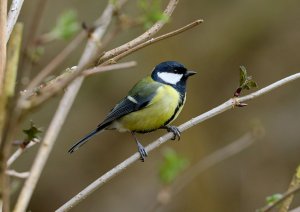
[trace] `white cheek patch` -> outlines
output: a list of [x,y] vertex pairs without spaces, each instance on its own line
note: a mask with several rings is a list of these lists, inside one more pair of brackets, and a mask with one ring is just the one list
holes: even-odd
[[183,76],[183,74],[168,73],[166,72],[159,72],[158,75],[158,77],[167,83],[175,85],[176,84],[180,81]]

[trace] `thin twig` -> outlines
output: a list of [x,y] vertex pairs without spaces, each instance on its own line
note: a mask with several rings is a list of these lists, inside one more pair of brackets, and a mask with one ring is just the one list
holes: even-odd
[[7,167],[10,167],[22,154],[23,153],[36,144],[40,142],[38,139],[34,139],[36,140],[32,141],[24,148],[19,147],[10,157],[7,161]]
[[82,73],[83,76],[89,76],[95,74],[96,74],[108,71],[117,70],[121,69],[130,68],[137,65],[138,64],[134,61],[129,61],[131,62],[126,62],[122,63],[109,65],[105,66],[98,66],[87,70]]
[[27,53],[29,52],[27,52],[30,47],[34,47],[35,45],[34,43],[36,39],[38,30],[40,26],[47,3],[48,0],[37,0],[34,5],[31,12],[31,17],[30,23],[26,37],[24,40],[23,51],[20,63],[20,67],[22,67],[21,77],[21,81],[23,85],[27,84],[30,76],[32,64],[32,61],[28,58]]
[[[43,145],[41,145],[30,171],[30,175],[25,182],[17,201],[14,212],[21,212],[25,211],[28,205],[32,195],[40,176],[45,165],[59,133],[61,128],[76,97],[82,83],[84,77],[80,77],[70,84],[64,96],[61,100],[57,110],[52,120],[46,133],[43,141]],[[84,52],[79,62],[79,66],[82,68],[87,67],[88,63],[90,63],[93,54],[97,54],[99,46],[95,44],[95,41],[99,43],[111,21],[114,9],[114,4],[109,3],[101,16],[100,21],[101,23],[98,28],[96,28],[92,35],[93,39],[97,40],[89,40],[87,44]]]
[[13,0],[10,7],[8,14],[7,21],[7,28],[6,41],[7,43],[9,39],[12,31],[15,25],[21,10],[24,0]]
[[[62,78],[66,77],[66,75],[69,75],[76,71],[76,66],[73,67],[67,70],[62,74],[53,79],[46,83],[44,83],[32,89],[26,90],[24,90],[20,92],[22,96],[27,97],[34,95],[38,95],[45,87],[55,86]],[[135,61],[130,61],[132,62],[127,62],[116,64],[104,66],[97,66],[86,70],[82,72],[81,76],[89,76],[95,74],[113,70],[129,68],[137,65]]]
[[[233,108],[238,105],[242,102],[253,99],[269,92],[287,83],[295,80],[300,78],[300,72],[278,81],[255,92],[240,98],[235,97],[212,109],[207,112],[200,115],[186,122],[177,128],[182,132],[204,121]],[[139,160],[140,156],[138,152],[134,154],[100,177],[88,186],[59,208],[55,211],[59,212],[66,211],[70,209],[76,205],[97,189],[103,185],[114,177],[119,174],[135,162]],[[173,133],[168,133],[151,143],[145,148],[147,152],[151,152],[153,150],[157,148],[169,140],[173,137]]]
[[7,170],[6,173],[7,175],[15,177],[25,179],[26,177],[27,179],[30,173],[28,172],[18,172],[14,170]]
[[101,64],[101,66],[104,65],[112,63],[114,63],[119,60],[132,53],[140,49],[150,45],[156,42],[169,38],[181,33],[194,27],[200,24],[200,23],[204,23],[202,19],[197,19],[199,20],[194,21],[187,25],[183,27],[173,31],[157,37],[146,41],[134,47],[129,50],[124,52],[109,60]]
[[268,212],[270,211],[274,208],[280,204],[289,197],[300,191],[300,186],[296,186],[298,187],[295,187],[289,191],[285,192],[281,198],[268,205],[267,205],[257,211],[260,212]]
[[57,53],[57,56],[51,60],[49,64],[45,66],[29,84],[26,89],[27,90],[29,90],[35,87],[41,83],[43,79],[52,73],[57,67],[60,64],[73,52],[84,39],[86,37],[86,33],[83,31],[77,35],[58,55]]
[[[127,43],[124,44],[105,53],[99,60],[99,64],[101,64],[106,61],[124,52],[129,50],[134,47],[150,39],[165,25],[166,21],[162,20],[160,20],[144,33],[143,34]],[[164,12],[164,14],[168,17],[170,17],[176,7],[178,3],[178,0],[170,0]]]

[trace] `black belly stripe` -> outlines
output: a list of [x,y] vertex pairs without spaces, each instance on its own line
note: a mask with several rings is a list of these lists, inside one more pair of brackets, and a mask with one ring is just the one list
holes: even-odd
[[[166,121],[161,127],[165,126],[173,120],[178,112],[179,112],[180,106],[181,108],[183,104],[186,97],[186,96],[185,92],[182,96],[181,94],[180,97],[179,103],[174,112],[174,113],[171,118]],[[133,132],[142,133],[148,133],[156,130],[158,129],[153,129],[149,130],[139,131],[135,131]]]
[[179,110],[183,105],[186,95],[186,93],[183,93],[183,95],[180,94],[180,99],[178,105],[175,110],[173,116],[172,114],[171,118],[166,121],[163,125],[164,126],[168,124],[174,119],[176,115],[179,111]]

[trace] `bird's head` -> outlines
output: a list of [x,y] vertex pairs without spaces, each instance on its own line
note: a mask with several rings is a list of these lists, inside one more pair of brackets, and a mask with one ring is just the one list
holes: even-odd
[[175,61],[168,61],[160,63],[156,66],[152,72],[151,76],[153,80],[166,84],[168,84],[174,86],[185,86],[186,82],[187,79],[191,76],[195,74],[196,74],[196,72],[187,70],[183,65]]

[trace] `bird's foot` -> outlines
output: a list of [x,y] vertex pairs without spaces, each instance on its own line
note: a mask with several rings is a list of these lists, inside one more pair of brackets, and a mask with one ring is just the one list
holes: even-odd
[[141,144],[142,143],[137,142],[138,151],[140,154],[140,159],[143,163],[145,161],[145,157],[149,156],[148,155],[147,151],[145,149]]
[[163,127],[166,129],[167,129],[168,132],[172,132],[173,134],[173,138],[172,136],[171,140],[175,140],[177,136],[178,140],[180,140],[181,133],[179,129],[175,126],[171,126],[167,125]]

